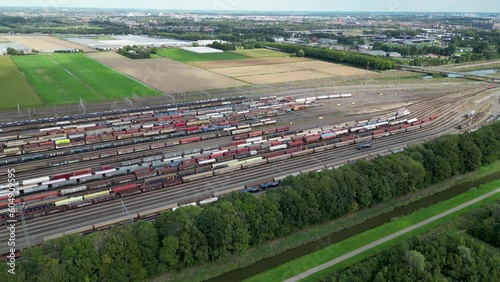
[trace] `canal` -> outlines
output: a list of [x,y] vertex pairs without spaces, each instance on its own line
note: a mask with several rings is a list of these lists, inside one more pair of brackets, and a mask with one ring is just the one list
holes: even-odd
[[348,238],[379,226],[388,222],[393,218],[407,215],[418,210],[451,198],[465,192],[471,188],[500,179],[500,172],[496,172],[480,179],[463,183],[416,201],[405,206],[397,208],[389,212],[370,219],[358,225],[334,233],[320,239],[286,251],[275,256],[264,259],[244,268],[234,270],[217,277],[211,279],[206,281],[213,282],[225,281],[224,282],[240,281],[288,262],[300,257],[319,250]]

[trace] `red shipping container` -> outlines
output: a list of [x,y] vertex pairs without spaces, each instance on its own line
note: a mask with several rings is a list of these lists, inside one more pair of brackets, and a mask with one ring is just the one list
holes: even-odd
[[124,192],[128,190],[135,189],[137,186],[137,184],[130,184],[122,186],[121,186],[114,188],[112,188],[112,191],[115,193],[119,193]]
[[354,138],[354,136],[352,135],[348,135],[350,136],[343,137],[339,140],[344,141],[353,140]]
[[68,173],[64,173],[58,174],[51,176],[51,180],[63,179],[67,179],[72,176],[72,173],[70,172]]
[[268,129],[263,131],[263,134],[267,134],[274,133],[276,132],[276,128],[272,129]]
[[41,200],[58,197],[58,191],[53,191],[45,193],[27,196],[22,198],[22,201],[26,203],[28,202]]
[[249,150],[249,148],[239,148],[241,149],[237,149],[236,152],[237,153],[248,152]]
[[84,170],[80,170],[72,172],[72,176],[76,176],[86,174],[92,173],[92,169],[82,169]]
[[293,141],[295,142],[291,142],[289,145],[289,147],[298,147],[303,145],[303,142],[301,141]]
[[319,141],[320,140],[320,136],[314,136],[310,137],[307,137],[306,136],[305,141],[307,144]]
[[276,132],[280,132],[289,131],[290,127],[289,129],[289,126],[285,126],[283,127],[278,127],[276,130]]
[[278,152],[267,153],[269,154],[264,154],[264,158],[269,158],[282,155],[284,153],[281,151],[276,151]]
[[240,141],[236,141],[232,142],[232,145],[235,146],[242,144],[244,144],[247,142],[244,140],[238,140]]
[[189,143],[196,142],[201,140],[201,138],[202,137],[198,136],[196,137],[195,137],[183,139],[180,140],[180,144],[184,144]]
[[225,153],[223,152],[214,152],[216,153],[212,153],[210,156],[211,159],[221,156]]
[[296,152],[301,151],[301,148],[299,147],[294,147],[296,148],[291,148],[284,151],[287,153],[287,154]]
[[246,133],[242,134],[236,135],[233,136],[233,140],[237,140],[244,139],[248,137],[248,134]]
[[252,132],[248,133],[248,136],[251,137],[261,136],[263,133],[262,131],[258,131],[256,132]]

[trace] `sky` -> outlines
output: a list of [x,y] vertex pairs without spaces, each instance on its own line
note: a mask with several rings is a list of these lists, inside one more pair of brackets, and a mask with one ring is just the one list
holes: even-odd
[[16,6],[57,8],[70,7],[109,8],[116,8],[161,9],[168,10],[172,9],[191,10],[251,10],[294,11],[369,11],[392,12],[408,11],[425,12],[500,12],[500,0],[146,0],[142,1],[108,0],[0,0],[0,6]]

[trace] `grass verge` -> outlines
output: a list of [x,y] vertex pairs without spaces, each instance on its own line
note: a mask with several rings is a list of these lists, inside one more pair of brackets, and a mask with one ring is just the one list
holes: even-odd
[[257,246],[246,251],[245,253],[231,256],[225,260],[214,263],[205,263],[193,268],[184,269],[177,273],[170,273],[166,276],[159,277],[156,281],[203,281],[218,276],[235,269],[246,267],[263,259],[277,255],[289,249],[295,248],[310,242],[318,240],[331,234],[359,224],[379,215],[386,213],[398,207],[404,206],[408,204],[436,193],[450,188],[456,185],[482,178],[493,173],[500,171],[500,160],[490,165],[479,168],[477,171],[455,177],[445,182],[433,185],[416,193],[407,195],[393,199],[382,204],[375,205],[368,209],[361,210],[321,225],[311,227],[282,238]]
[[[320,265],[357,249],[377,240],[415,224],[492,191],[500,187],[500,180],[499,180],[480,186],[480,189],[472,189],[462,194],[442,202],[415,212],[408,216],[397,219],[391,222],[355,236],[311,254],[282,265],[274,269],[255,276],[244,281],[280,281],[292,277],[318,265]],[[500,200],[500,192],[494,195],[481,201],[400,236],[386,242],[334,266],[319,272],[304,279],[301,281],[315,281],[332,273],[376,254],[387,248],[392,247],[408,239],[424,233],[441,225],[449,220],[476,208],[482,205],[493,201]]]
[[248,57],[233,53],[228,52],[216,53],[211,53],[201,54],[175,48],[163,48],[158,50],[157,54],[163,57],[186,63],[188,62],[203,61],[231,60],[242,59],[248,58]]

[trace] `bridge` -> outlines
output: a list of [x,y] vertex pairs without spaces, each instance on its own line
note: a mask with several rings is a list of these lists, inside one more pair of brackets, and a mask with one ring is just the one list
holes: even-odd
[[444,75],[452,75],[458,78],[462,78],[466,79],[475,80],[486,81],[492,83],[500,84],[500,77],[496,77],[484,75],[472,74],[462,73],[451,71],[436,69],[424,67],[412,66],[400,65],[396,65],[396,69],[407,71],[425,73]]

